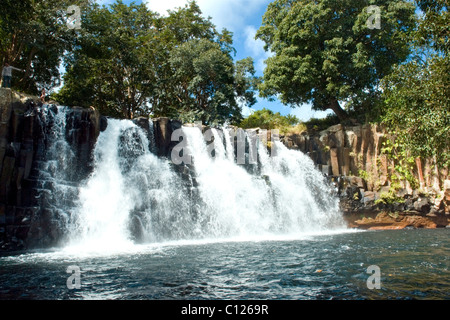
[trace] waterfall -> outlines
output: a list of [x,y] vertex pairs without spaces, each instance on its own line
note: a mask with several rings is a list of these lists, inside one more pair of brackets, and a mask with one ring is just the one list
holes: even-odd
[[[227,129],[224,135],[219,134],[217,130],[213,129],[214,143],[208,145],[198,128],[184,128],[186,135],[189,149],[196,169],[199,192],[204,205],[202,214],[209,217],[209,226],[208,231],[211,236],[250,236],[266,234],[291,234],[326,230],[337,226],[342,227],[337,200],[331,195],[332,191],[322,175],[314,167],[313,161],[307,156],[300,152],[289,150],[280,142],[275,142],[278,154],[272,158],[267,150],[261,143],[257,143],[257,155],[258,161],[249,167],[262,167],[249,170],[243,165],[237,165],[235,159],[228,154],[235,154],[230,148],[232,144],[227,142],[232,139]],[[225,137],[229,152],[224,146],[222,136]],[[252,161],[251,153],[245,160]],[[215,150],[215,155],[211,157],[211,150]]]
[[90,175],[81,181],[68,183],[74,159],[70,146],[65,142],[64,113],[62,108],[57,116],[53,115],[55,124],[48,153],[53,156],[47,158],[42,171],[53,177],[54,195],[50,200],[60,213],[64,213],[65,241],[69,247],[94,248],[104,251],[130,247],[138,243],[158,243],[166,241],[287,236],[344,228],[343,220],[339,211],[338,199],[332,195],[333,190],[321,173],[315,169],[313,161],[304,153],[287,149],[281,142],[273,142],[272,148],[276,148],[276,154],[272,155],[261,141],[243,131],[237,134],[234,130],[226,128],[203,131],[197,127],[182,127],[179,133],[183,136],[182,149],[183,163],[157,156],[152,123],[149,119],[149,133],[132,121],[109,119],[107,129],[98,137],[93,155],[93,169]]
[[37,155],[33,170],[31,175],[36,182],[33,194],[37,205],[41,211],[32,218],[40,221],[40,226],[35,230],[30,231],[30,233],[38,233],[37,237],[41,239],[46,238],[56,243],[58,238],[62,237],[63,230],[66,230],[69,223],[72,211],[75,206],[75,202],[78,197],[79,172],[76,168],[76,156],[74,151],[67,138],[72,133],[67,131],[67,120],[70,108],[64,107],[58,107],[51,105],[44,105],[34,110],[39,124],[37,134],[39,141],[37,144]]
[[198,127],[183,127],[182,131],[186,141],[186,152],[193,161],[187,166],[175,166],[170,160],[159,158],[149,150],[149,141],[143,130],[130,121],[122,120],[109,120],[108,129],[99,136],[95,152],[95,165],[93,173],[80,189],[80,193],[71,228],[72,243],[76,242],[91,246],[117,247],[135,242],[145,243],[192,239],[208,239],[270,235],[292,235],[298,233],[325,230],[337,226],[341,227],[337,200],[330,195],[330,188],[307,156],[299,152],[289,150],[277,142],[278,156],[271,159],[267,150],[259,145],[258,153],[261,175],[251,174],[245,166],[236,164],[230,131],[213,129],[207,138]]
[[[139,144],[138,135],[135,140],[127,139],[131,134],[132,123],[125,121],[111,121],[106,133],[99,136],[94,155],[95,168],[92,174],[84,185],[80,187],[80,193],[71,230],[71,238],[86,242],[85,244],[115,246],[130,243],[127,225],[128,218],[133,206],[133,195],[128,187],[124,173],[132,167],[134,156],[139,152],[139,148],[144,148],[144,144]],[[130,147],[124,150],[123,146]],[[146,152],[145,148],[142,152]]]

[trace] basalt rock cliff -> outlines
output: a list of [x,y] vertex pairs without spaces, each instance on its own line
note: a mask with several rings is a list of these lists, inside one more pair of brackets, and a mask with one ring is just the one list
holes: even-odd
[[[94,109],[67,108],[64,114],[59,113],[56,101],[45,105],[36,97],[24,95],[2,88],[0,92],[0,251],[48,247],[56,245],[61,237],[61,225],[67,218],[67,213],[61,211],[58,205],[62,198],[53,188],[54,178],[60,171],[68,172],[57,167],[57,157],[64,157],[71,152],[70,176],[61,177],[67,183],[66,193],[77,192],[76,186],[91,174],[93,163],[93,152],[99,134],[107,128],[109,120]],[[308,132],[280,137],[281,141],[288,147],[308,154],[322,173],[336,186],[336,193],[340,198],[341,208],[350,227],[368,229],[431,228],[449,226],[450,208],[450,184],[448,168],[438,168],[431,159],[417,159],[414,174],[418,182],[418,187],[414,188],[406,181],[396,181],[397,188],[393,189],[393,178],[396,174],[391,161],[381,150],[388,136],[385,129],[377,125],[366,125],[347,127],[338,125],[321,132]],[[180,121],[163,118],[149,119],[139,118],[133,121],[146,131],[154,149],[151,151],[160,157],[170,157],[171,152],[178,142],[172,141],[172,133],[183,125]],[[52,145],[50,137],[58,130],[64,130],[66,145]],[[190,166],[178,166],[176,169],[182,177],[192,178]],[[254,129],[252,133],[258,133],[258,129]],[[58,151],[50,153],[50,149]]]
[[389,133],[383,126],[367,124],[365,125],[349,126],[337,125],[320,132],[297,134],[280,137],[288,147],[307,153],[312,158],[316,165],[336,186],[337,192],[340,197],[341,208],[351,227],[367,229],[399,229],[408,227],[421,228],[428,228],[447,227],[450,222],[450,178],[448,168],[441,168],[437,166],[433,159],[416,159],[411,171],[415,186],[396,172],[394,160],[382,151],[386,141],[391,138]]

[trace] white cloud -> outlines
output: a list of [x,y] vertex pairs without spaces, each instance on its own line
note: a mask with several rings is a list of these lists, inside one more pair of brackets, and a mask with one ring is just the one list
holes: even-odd
[[264,42],[259,39],[255,39],[256,31],[257,33],[257,28],[253,26],[246,26],[244,30],[245,38],[245,47],[247,52],[253,57],[255,65],[256,70],[258,74],[262,75],[263,71],[265,67],[265,61],[273,54],[270,52],[266,52],[264,49]]
[[[272,53],[265,52],[263,40],[254,40],[258,26],[253,25],[261,22],[262,18],[260,15],[255,16],[255,12],[264,12],[271,0],[196,0],[205,17],[211,16],[213,22],[219,30],[226,28],[234,33],[235,37],[235,41],[242,41],[248,55],[252,56],[255,62],[255,67],[259,75],[262,75],[265,66],[264,62]],[[186,0],[144,0],[150,10],[155,11],[163,15],[167,15],[167,10],[185,6],[189,2]]]
[[[312,109],[312,105],[308,104],[306,104],[299,107],[290,109],[290,114],[297,116],[298,119],[302,121],[307,121],[313,118],[321,119],[326,117],[328,115],[334,113],[330,110],[324,111],[316,111]],[[290,107],[285,107],[288,108]]]

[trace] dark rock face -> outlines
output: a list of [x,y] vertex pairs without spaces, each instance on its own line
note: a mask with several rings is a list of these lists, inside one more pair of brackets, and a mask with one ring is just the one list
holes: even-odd
[[[107,129],[108,123],[107,118],[100,115],[98,111],[92,108],[88,109],[60,107],[53,105],[43,105],[37,97],[21,96],[8,89],[0,89],[0,247],[0,251],[9,251],[56,246],[65,237],[67,223],[70,219],[70,213],[61,208],[73,207],[78,197],[78,185],[91,174],[93,167],[93,154],[99,133]],[[172,141],[172,133],[183,126],[181,122],[165,118],[150,119],[139,118],[132,121],[147,133],[150,151],[159,156],[169,158],[173,149],[180,141]],[[124,159],[133,159],[143,152],[141,135],[135,130],[130,130],[123,133],[121,139],[127,140],[120,152],[124,154]],[[191,186],[196,179],[188,166],[175,166],[177,170],[187,185]],[[139,239],[139,215],[136,213],[131,226]],[[122,170],[127,171],[134,163],[122,163]]]
[[149,141],[149,150],[156,155],[160,157],[170,158],[173,149],[180,141],[172,141],[172,135],[174,131],[182,128],[182,124],[180,121],[167,118],[164,117],[151,119],[141,117],[133,120],[134,123],[141,128],[147,133],[147,137]]
[[91,164],[92,151],[94,149],[97,138],[101,131],[106,130],[107,125],[107,121],[105,117],[101,116],[97,110],[77,108],[72,108],[68,114],[66,120],[66,124],[65,128],[66,132],[66,140],[73,149],[77,160],[77,167],[75,171],[77,175],[85,176],[90,173],[92,169]]
[[[56,164],[59,157],[70,158],[65,162],[73,168],[70,176],[61,177],[56,174],[57,178],[67,182],[68,193],[74,191],[70,187],[85,178],[92,171],[92,152],[100,131],[106,129],[107,124],[106,119],[93,109],[86,109],[76,108],[65,110],[63,115],[58,113],[62,111],[56,105],[43,105],[34,97],[21,97],[7,89],[0,89],[0,97],[1,119],[0,128],[0,250],[19,250],[27,248],[40,247],[55,245],[62,236],[64,223],[68,219],[67,215],[54,206],[55,199],[61,198],[54,188],[55,180],[47,177],[50,171],[58,173],[58,166],[53,167],[45,163],[49,160],[55,160]],[[54,136],[58,133],[64,135],[68,145],[62,146],[54,143]],[[56,132],[61,120],[65,122],[64,132]],[[48,151],[53,148],[53,152]]]
[[[99,133],[107,129],[108,123],[107,118],[100,115],[98,111],[92,108],[88,109],[60,107],[53,105],[43,105],[37,97],[20,96],[8,89],[0,89],[0,240],[0,251],[9,251],[56,246],[63,239],[67,231],[66,227],[71,213],[62,209],[73,207],[78,197],[78,185],[91,174],[94,165],[93,154]],[[158,156],[169,158],[173,149],[180,141],[172,141],[172,133],[183,126],[181,122],[165,118],[150,119],[139,118],[132,121],[146,132],[149,143],[148,149]],[[131,128],[121,136],[125,143],[120,151],[129,162],[120,164],[125,172],[133,165],[132,160],[144,152],[142,140],[139,132]],[[188,166],[175,166],[177,170],[187,185],[191,186],[195,181],[194,174]],[[139,238],[139,214],[130,219],[137,238]]]
[[172,135],[174,131],[182,128],[182,123],[176,120],[172,120],[168,118],[160,117],[162,118],[157,118],[153,119],[154,129],[154,135],[155,141],[157,148],[157,155],[160,157],[165,157],[169,158],[173,149],[180,141],[172,141]]

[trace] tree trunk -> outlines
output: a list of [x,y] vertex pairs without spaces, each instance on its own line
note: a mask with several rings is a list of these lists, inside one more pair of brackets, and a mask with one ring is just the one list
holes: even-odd
[[333,99],[328,106],[329,109],[333,110],[333,111],[337,116],[341,122],[348,119],[348,113],[340,106],[339,102],[335,99]]

